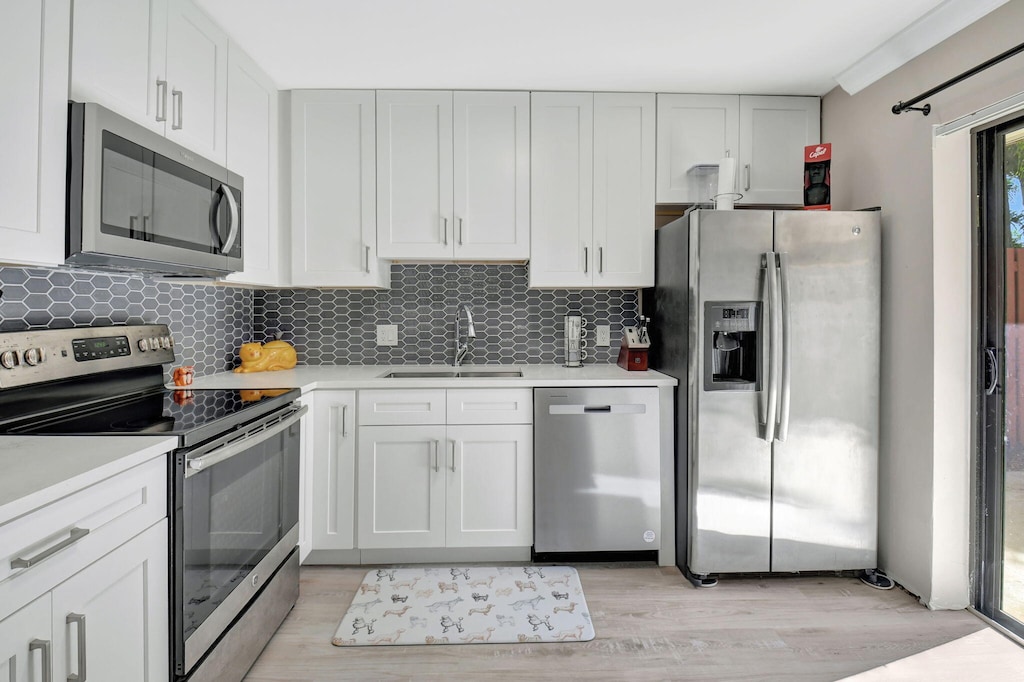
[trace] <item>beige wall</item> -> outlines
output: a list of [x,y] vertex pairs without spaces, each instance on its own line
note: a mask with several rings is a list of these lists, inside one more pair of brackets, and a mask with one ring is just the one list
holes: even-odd
[[1022,42],[1024,22],[1024,0],[1014,0],[852,97],[837,87],[822,100],[822,141],[833,142],[832,203],[837,211],[880,205],[883,210],[883,264],[880,501],[880,568],[935,608],[958,608],[968,604],[967,521],[971,446],[968,432],[971,358],[969,350],[969,250],[971,227],[962,215],[933,220],[934,189],[969,192],[962,167],[950,173],[951,158],[966,162],[963,138],[947,149],[933,150],[933,128],[1024,90],[1024,55],[1020,55],[929,99],[933,111],[928,118],[913,112],[893,116],[892,104],[914,96]]

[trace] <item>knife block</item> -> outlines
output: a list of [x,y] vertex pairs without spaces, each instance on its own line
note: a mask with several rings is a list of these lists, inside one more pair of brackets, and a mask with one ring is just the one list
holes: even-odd
[[648,348],[633,348],[629,347],[625,338],[624,338],[621,345],[617,361],[617,365],[624,369],[632,371],[646,371],[648,368]]

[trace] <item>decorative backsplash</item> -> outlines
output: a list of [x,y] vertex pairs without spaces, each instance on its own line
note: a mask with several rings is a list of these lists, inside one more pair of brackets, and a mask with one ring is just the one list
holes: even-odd
[[214,285],[184,284],[124,274],[104,274],[56,269],[32,269],[0,267],[0,331],[118,324],[167,323],[177,346],[177,365],[194,364],[197,374],[223,371],[235,366],[237,349],[240,344],[251,339],[254,295],[252,290]]
[[[300,364],[435,364],[452,362],[455,312],[461,302],[471,306],[477,336],[465,360],[466,364],[558,364],[563,362],[563,316],[570,311],[580,311],[587,321],[588,363],[614,363],[623,324],[635,324],[638,307],[636,290],[528,290],[527,265],[393,265],[391,290],[337,289],[289,289],[261,291],[227,286],[181,283],[126,274],[93,273],[71,270],[0,267],[0,331],[134,323],[167,323],[177,344],[177,364],[194,364],[198,375],[224,371],[237,366],[237,348],[246,341],[265,341],[280,337],[296,345]],[[376,345],[377,324],[399,325],[399,346],[383,347]],[[610,324],[612,347],[594,347],[594,326]]]
[[[587,364],[616,362],[622,325],[635,323],[638,311],[637,290],[529,290],[526,265],[438,264],[393,264],[391,290],[335,289],[290,289],[257,291],[255,304],[256,314],[254,329],[257,340],[264,341],[279,337],[296,345],[300,364],[429,364],[452,363],[455,314],[460,302],[471,306],[477,336],[465,364],[559,364],[564,362],[563,316],[570,311],[580,311],[586,320]],[[376,346],[376,325],[394,324],[399,326],[399,346]],[[599,324],[610,324],[612,347],[594,347],[594,327]]]

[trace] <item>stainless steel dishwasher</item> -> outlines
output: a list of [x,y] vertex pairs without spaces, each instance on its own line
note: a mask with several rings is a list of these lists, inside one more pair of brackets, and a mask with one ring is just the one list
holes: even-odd
[[658,393],[655,387],[534,389],[535,422],[535,553],[633,551],[656,550],[660,547],[661,496],[660,471]]

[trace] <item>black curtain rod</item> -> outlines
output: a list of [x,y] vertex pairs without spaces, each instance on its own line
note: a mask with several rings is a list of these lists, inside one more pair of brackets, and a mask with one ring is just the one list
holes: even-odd
[[1023,43],[991,59],[905,102],[901,101],[892,106],[892,113],[898,115],[906,111],[919,111],[926,116],[931,112],[930,104],[926,104],[922,107],[912,106],[919,102],[983,71],[1019,53],[1024,52],[1024,43]]

